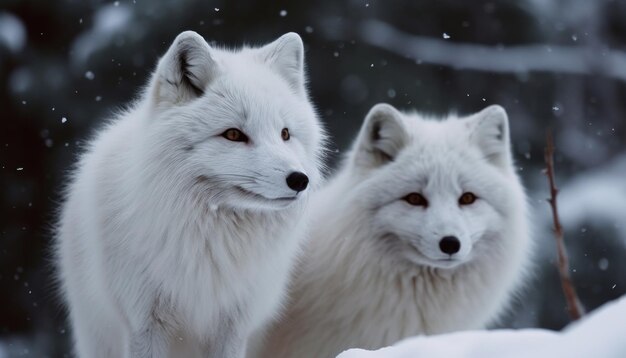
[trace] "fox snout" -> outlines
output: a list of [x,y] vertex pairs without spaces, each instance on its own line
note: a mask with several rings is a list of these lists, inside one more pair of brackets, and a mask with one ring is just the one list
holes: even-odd
[[289,174],[286,178],[286,182],[288,187],[293,190],[297,192],[303,191],[307,188],[309,181],[308,176],[301,172],[297,171]]
[[439,247],[442,252],[449,255],[453,255],[457,253],[461,248],[461,241],[455,236],[444,236],[439,242]]

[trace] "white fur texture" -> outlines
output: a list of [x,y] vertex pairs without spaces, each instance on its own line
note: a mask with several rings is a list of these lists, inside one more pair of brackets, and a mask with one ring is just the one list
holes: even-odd
[[[525,193],[512,164],[506,111],[498,106],[491,106],[476,114],[465,118],[428,119],[416,114],[405,114],[388,105],[379,104],[370,111],[354,146],[339,171],[324,189],[314,195],[312,206],[312,237],[306,246],[293,283],[292,297],[282,320],[275,325],[267,337],[264,351],[258,355],[265,358],[308,357],[333,357],[344,350],[353,347],[372,349],[390,345],[408,336],[481,328],[498,316],[510,300],[510,296],[521,284],[528,271],[531,243],[527,227]],[[462,245],[455,255],[443,254],[438,242],[445,236],[456,236]],[[410,205],[404,198],[411,193],[421,193],[428,201],[428,207]],[[460,205],[459,198],[465,192],[473,192],[478,198],[472,205]]]
[[[245,48],[234,51],[212,48],[195,32],[181,33],[161,60],[142,99],[100,131],[81,158],[67,191],[58,230],[57,255],[62,290],[68,306],[78,357],[243,357],[249,335],[272,319],[280,305],[294,256],[306,229],[305,210],[310,189],[319,186],[323,132],[306,94],[302,42],[298,35],[291,33],[261,48]],[[286,176],[297,170],[309,176],[309,189],[298,193],[286,185]],[[229,141],[221,135],[229,128],[238,128],[249,137],[248,143]],[[281,136],[282,128],[288,128],[291,137],[285,141]]]

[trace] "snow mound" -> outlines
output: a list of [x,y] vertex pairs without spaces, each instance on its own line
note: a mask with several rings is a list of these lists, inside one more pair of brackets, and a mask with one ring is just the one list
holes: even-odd
[[422,336],[406,339],[393,346],[373,351],[353,349],[344,352],[336,358],[406,358],[423,357],[436,358],[440,357],[451,358],[531,357],[535,358],[548,357],[587,357],[626,358],[626,340],[623,335],[626,330],[626,295],[617,300],[606,304],[585,317],[581,321],[573,323],[561,332],[538,329],[480,331],[459,332],[435,336]]

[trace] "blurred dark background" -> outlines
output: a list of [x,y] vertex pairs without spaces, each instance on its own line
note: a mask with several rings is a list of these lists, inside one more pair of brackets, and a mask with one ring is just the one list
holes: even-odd
[[557,182],[563,189],[559,197],[574,281],[585,307],[592,309],[626,293],[626,51],[626,1],[578,0],[465,1],[437,0],[272,1],[152,1],[2,0],[0,7],[0,267],[0,356],[60,357],[68,355],[69,328],[55,293],[50,258],[51,230],[60,198],[60,192],[69,170],[86,139],[108,115],[137,96],[160,56],[178,33],[191,28],[211,42],[233,46],[266,43],[289,31],[299,32],[305,43],[311,95],[333,139],[331,168],[354,137],[367,110],[377,102],[388,102],[400,108],[435,114],[474,112],[497,102],[509,111],[515,156],[530,197],[536,241],[537,274],[506,317],[496,326],[561,328],[569,322],[555,264],[555,243],[550,229],[546,177],[542,174],[545,131],[551,127],[555,133]]

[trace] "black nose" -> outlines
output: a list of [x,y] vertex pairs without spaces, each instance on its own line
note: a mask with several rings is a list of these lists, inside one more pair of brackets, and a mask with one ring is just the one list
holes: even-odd
[[305,190],[308,184],[309,180],[307,176],[303,173],[299,172],[293,172],[287,176],[286,180],[288,187],[295,191],[299,192]]
[[446,254],[451,255],[457,253],[460,249],[461,244],[458,238],[454,236],[445,236],[440,240],[439,245],[441,251]]

